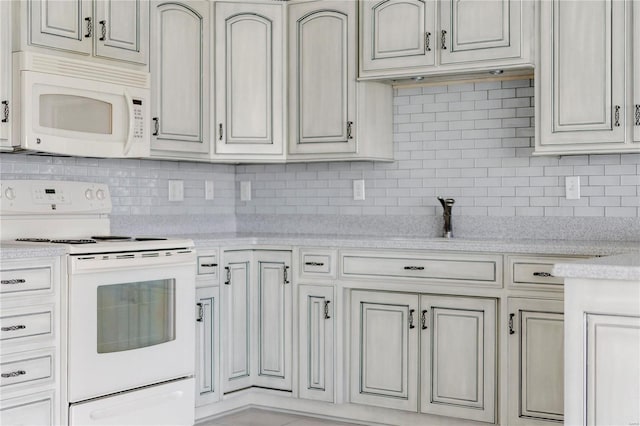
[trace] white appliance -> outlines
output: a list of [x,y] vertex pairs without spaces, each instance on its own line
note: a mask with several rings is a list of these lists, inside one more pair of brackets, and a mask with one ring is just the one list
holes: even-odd
[[192,240],[155,237],[109,236],[111,204],[108,187],[102,184],[77,182],[16,180],[0,182],[0,234],[4,244],[42,245],[55,244],[66,248],[68,282],[62,292],[67,308],[67,393],[70,425],[192,425],[194,421],[195,391],[194,373],[195,347],[194,307],[195,293],[196,255]]
[[19,117],[13,121],[15,141],[23,149],[41,152],[90,157],[148,157],[150,152],[149,122],[150,116],[150,86],[148,73],[84,61],[30,52],[16,52],[14,56],[14,103],[17,107]]

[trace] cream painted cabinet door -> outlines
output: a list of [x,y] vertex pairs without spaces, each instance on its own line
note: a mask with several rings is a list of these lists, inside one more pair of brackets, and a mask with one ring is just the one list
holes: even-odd
[[215,3],[215,52],[216,110],[215,115],[217,119],[215,143],[217,154],[282,154],[284,149],[283,143],[284,107],[284,42],[283,35],[284,7],[282,3],[271,4],[219,2]]
[[497,332],[496,327],[496,302],[492,299],[432,296],[421,296],[420,300],[421,356],[420,362],[421,392],[421,412],[426,413],[493,423],[495,419],[497,386],[496,379]]
[[307,285],[300,285],[298,289],[299,329],[299,394],[301,398],[305,398],[330,402],[334,402],[334,307],[333,286]]
[[205,405],[219,400],[218,377],[218,368],[219,348],[218,331],[219,287],[203,287],[196,290],[196,384],[196,406]]
[[91,55],[92,49],[92,40],[95,30],[91,0],[28,0],[30,43],[34,45],[55,49],[70,51],[87,55]]
[[208,130],[209,116],[209,5],[209,1],[167,2],[154,1],[151,5],[150,34],[151,46],[150,63],[152,86],[152,111],[151,146],[153,155],[160,155],[158,151],[177,156],[192,154],[207,154],[209,150]]
[[10,138],[11,98],[11,33],[12,29],[11,22],[11,12],[12,2],[4,1],[0,1],[0,147],[5,148],[9,148],[13,145]]
[[95,9],[95,34],[94,39],[96,56],[132,62],[146,65],[148,61],[149,25],[149,2],[145,0],[98,0],[94,3]]
[[564,383],[564,328],[563,301],[511,298],[508,302],[509,315],[508,366],[508,393],[509,418],[508,425],[542,425],[563,421]]
[[539,52],[540,58],[536,73],[536,119],[539,123],[536,149],[540,152],[594,152],[615,149],[625,142],[626,123],[625,100],[625,8],[628,2],[609,0],[575,1],[550,0],[540,2],[541,18],[540,47]]
[[365,77],[368,71],[380,71],[390,69],[394,70],[401,69],[408,72],[412,68],[430,66],[434,65],[436,48],[435,19],[435,0],[361,0],[359,4],[360,46],[360,59],[361,75]]
[[586,425],[632,425],[640,423],[640,352],[640,316],[604,315],[586,313],[586,333],[584,337],[586,357],[585,363],[586,403]]
[[418,337],[419,332],[417,311],[420,298],[416,295],[381,292],[353,291],[351,295],[351,323],[350,402],[417,412],[418,408]]
[[438,36],[438,44],[440,55],[440,63],[445,64],[512,58],[516,58],[521,55],[522,9],[522,0],[440,0],[440,30]]
[[252,310],[253,306],[251,296],[251,266],[252,252],[248,251],[224,252],[224,267],[221,290],[221,296],[222,304],[220,313],[222,334],[221,350],[223,383],[222,387],[224,393],[250,387],[252,383],[251,357],[252,345]]
[[633,18],[632,27],[633,40],[632,44],[633,48],[633,79],[632,83],[633,89],[632,105],[633,109],[633,142],[640,142],[640,1],[636,0],[632,2],[633,12]]
[[255,308],[254,313],[257,317],[255,321],[257,335],[256,350],[253,354],[255,376],[253,380],[254,385],[273,389],[292,390],[292,293],[291,252],[281,252],[256,251],[255,259],[256,271],[256,285],[253,299]]
[[353,1],[310,1],[312,2],[291,3],[288,8],[289,41],[289,67],[290,119],[289,152],[293,154],[315,153],[319,154],[334,153],[352,153],[356,152],[356,62],[357,58],[356,31],[356,11],[357,3]]

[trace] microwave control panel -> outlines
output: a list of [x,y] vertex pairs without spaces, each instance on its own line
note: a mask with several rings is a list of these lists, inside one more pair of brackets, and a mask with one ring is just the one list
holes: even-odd
[[133,114],[134,120],[133,137],[136,139],[143,139],[144,133],[144,112],[143,101],[140,99],[132,99],[133,107]]

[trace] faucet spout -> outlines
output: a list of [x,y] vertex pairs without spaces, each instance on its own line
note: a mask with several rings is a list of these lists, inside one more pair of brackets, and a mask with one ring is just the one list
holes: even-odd
[[456,201],[452,198],[443,198],[439,196],[436,198],[441,202],[443,209],[443,214],[444,222],[443,237],[446,238],[453,238],[452,229],[452,224],[451,220],[452,216],[452,207]]

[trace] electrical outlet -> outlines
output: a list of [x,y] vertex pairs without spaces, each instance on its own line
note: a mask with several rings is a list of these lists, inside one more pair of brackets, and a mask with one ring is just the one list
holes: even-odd
[[580,176],[575,176],[571,177],[567,176],[565,180],[566,199],[571,200],[575,200],[580,199]]
[[205,200],[214,200],[214,182],[210,180],[206,180],[205,183]]
[[184,185],[182,180],[168,180],[168,201],[184,201]]
[[357,201],[361,201],[365,200],[365,181],[361,179],[362,180],[354,180],[353,183],[353,199]]
[[244,181],[240,183],[240,200],[243,201],[250,201],[251,199],[251,181]]

